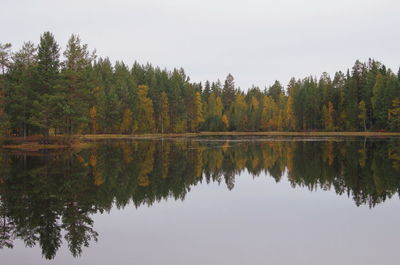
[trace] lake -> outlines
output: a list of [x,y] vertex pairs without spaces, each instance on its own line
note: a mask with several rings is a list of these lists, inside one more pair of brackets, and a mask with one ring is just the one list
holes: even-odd
[[315,138],[246,137],[210,138],[158,139],[123,141],[100,141],[80,150],[42,152],[0,151],[0,264],[172,264],[360,264],[396,264],[400,259],[399,245],[400,227],[400,138],[339,138],[335,137]]

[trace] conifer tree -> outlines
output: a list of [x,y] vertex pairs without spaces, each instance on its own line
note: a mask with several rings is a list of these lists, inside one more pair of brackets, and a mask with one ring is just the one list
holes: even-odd
[[29,131],[33,129],[29,121],[32,116],[32,102],[31,100],[33,96],[35,86],[37,63],[36,48],[32,42],[26,42],[19,51],[12,56],[13,63],[10,68],[9,79],[9,85],[7,91],[7,96],[6,107],[8,115],[10,119],[10,125],[18,135],[27,136]]
[[225,111],[229,110],[235,100],[235,85],[233,76],[230,74],[228,74],[224,83],[224,85],[222,91],[222,100],[223,106]]
[[68,41],[67,47],[64,53],[66,59],[63,64],[62,74],[63,76],[62,90],[63,96],[62,108],[63,112],[61,113],[64,123],[64,133],[71,134],[83,129],[83,127],[88,121],[87,111],[89,107],[87,98],[90,95],[88,94],[90,81],[88,73],[91,71],[91,65],[94,55],[89,53],[87,45],[81,43],[80,37],[76,35],[72,35]]
[[61,122],[57,114],[61,112],[60,106],[61,106],[63,99],[59,87],[59,71],[60,65],[59,56],[59,47],[53,35],[49,32],[45,32],[41,37],[38,49],[37,84],[34,92],[35,94],[32,108],[33,108],[32,115],[30,122],[41,129],[43,136],[49,136],[49,129],[62,125],[62,120]]

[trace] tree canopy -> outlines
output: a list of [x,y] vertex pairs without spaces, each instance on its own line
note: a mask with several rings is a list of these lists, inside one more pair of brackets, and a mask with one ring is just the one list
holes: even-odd
[[276,80],[272,86],[262,89],[255,87],[244,90],[236,86],[233,75],[229,73],[224,81],[207,81],[203,83],[192,82],[183,69],[166,70],[149,64],[142,65],[136,62],[130,67],[120,61],[113,63],[107,58],[98,58],[77,35],[72,35],[62,52],[52,33],[46,32],[40,36],[39,45],[27,41],[20,50],[13,52],[11,43],[0,44],[0,134],[26,136],[37,134],[85,134],[116,133],[121,134],[144,133],[163,133],[209,131],[366,131],[399,130],[398,108],[400,97],[400,70],[397,74],[381,63],[370,58],[365,64],[357,60],[352,68],[344,72],[338,71],[332,78],[324,72],[319,79],[311,76],[300,79],[292,78],[286,87]]

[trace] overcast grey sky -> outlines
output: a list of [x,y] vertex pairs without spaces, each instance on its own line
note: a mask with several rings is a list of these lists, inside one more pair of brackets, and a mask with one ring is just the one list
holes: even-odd
[[122,60],[130,65],[136,60],[142,63],[150,62],[163,68],[183,67],[192,80],[197,81],[224,79],[228,73],[232,73],[238,85],[245,89],[253,84],[262,87],[272,84],[276,78],[286,84],[291,77],[302,78],[309,75],[319,76],[324,70],[332,75],[337,70],[345,70],[353,65],[356,58],[365,61],[370,57],[381,61],[396,72],[400,64],[400,0],[239,0],[70,0],[66,1],[54,0],[1,0],[2,11],[0,18],[0,43],[11,42],[18,50],[24,41],[31,40],[38,44],[40,34],[47,30],[52,32],[63,49],[69,36],[76,32],[91,49],[96,48],[99,56],[108,56],[112,61]]

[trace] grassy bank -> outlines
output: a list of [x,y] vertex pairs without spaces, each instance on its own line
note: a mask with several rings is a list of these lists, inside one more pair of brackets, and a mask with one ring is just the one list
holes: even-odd
[[12,149],[28,151],[53,150],[75,148],[82,148],[88,145],[87,143],[83,143],[78,137],[74,136],[54,136],[44,137],[40,135],[34,135],[27,137],[0,137],[0,147],[7,149]]

